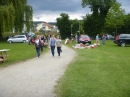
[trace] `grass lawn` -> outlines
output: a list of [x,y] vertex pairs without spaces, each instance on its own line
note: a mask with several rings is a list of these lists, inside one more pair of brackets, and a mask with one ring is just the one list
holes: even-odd
[[[57,87],[56,85],[56,91],[58,95],[59,93],[58,97],[130,97],[130,50],[130,46],[126,47],[120,47],[113,43],[113,41],[109,40],[106,41],[106,46],[103,46],[101,45],[95,48],[91,49],[76,49],[76,51],[78,54],[78,55],[72,63],[67,68],[65,73],[58,83]],[[71,43],[73,44],[67,44],[67,46],[72,47],[70,46],[75,45],[75,43]]]
[[[6,42],[0,42],[0,49],[10,49],[10,51],[7,51],[7,53],[9,56],[8,55],[8,60],[5,61],[5,63],[0,63],[0,67],[9,66],[7,65],[13,64],[19,62],[25,61],[29,59],[37,56],[36,49],[35,51],[34,45],[28,45],[28,43],[14,43],[10,44]],[[43,53],[45,52],[49,49],[45,47],[44,47],[44,48],[43,52],[40,53]]]

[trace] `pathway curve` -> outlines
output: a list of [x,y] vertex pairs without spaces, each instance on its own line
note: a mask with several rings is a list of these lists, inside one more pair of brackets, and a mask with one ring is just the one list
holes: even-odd
[[35,58],[28,60],[27,61],[15,64],[2,69],[0,69],[0,97],[56,97],[56,95],[54,92],[54,86],[58,83],[56,83],[60,77],[64,74],[64,72],[68,64],[73,60],[76,55],[76,53],[74,50],[63,45],[62,49],[63,51],[61,54],[61,58],[58,59],[57,52],[54,58],[51,56],[51,52],[49,51],[41,56],[39,59]]

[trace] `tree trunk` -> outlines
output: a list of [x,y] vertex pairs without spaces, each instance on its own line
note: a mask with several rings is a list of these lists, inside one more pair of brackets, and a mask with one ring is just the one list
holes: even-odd
[[0,40],[3,40],[3,36],[1,32],[0,35]]

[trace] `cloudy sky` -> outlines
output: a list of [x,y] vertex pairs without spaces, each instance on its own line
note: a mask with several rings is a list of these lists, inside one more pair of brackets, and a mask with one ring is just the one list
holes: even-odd
[[[61,12],[62,13],[65,13],[69,15],[70,19],[82,19],[82,16],[84,16],[89,13],[91,13],[90,9],[86,7],[84,8],[82,8],[81,3],[82,0],[28,0],[28,4],[32,6],[33,8],[33,20],[36,21],[54,22],[56,21],[56,18],[60,17]],[[130,6],[130,0],[116,0],[122,4],[122,8],[125,9],[126,13],[130,13],[130,9],[129,4]]]

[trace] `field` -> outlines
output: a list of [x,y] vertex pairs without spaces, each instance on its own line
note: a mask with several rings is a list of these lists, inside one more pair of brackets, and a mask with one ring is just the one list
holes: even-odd
[[[63,76],[59,81],[57,86],[56,87],[56,92],[58,95],[58,97],[130,97],[130,50],[129,52],[130,46],[124,47],[120,47],[113,43],[113,41],[107,39],[106,44],[107,45],[103,46],[101,45],[95,48],[91,49],[76,49],[76,51],[78,55],[68,67],[66,70],[65,74]],[[75,46],[75,43],[74,43],[70,44],[67,44],[71,49],[74,44]]]
[[[28,45],[28,43],[14,43],[10,44],[6,42],[0,42],[0,49],[10,49],[10,51],[7,51],[8,56],[8,60],[5,61],[5,63],[0,63],[0,67],[4,67],[15,63],[25,61],[31,58],[33,58],[37,56],[36,51],[34,45]],[[47,47],[44,47],[44,49],[42,53],[46,52],[48,49]]]
[[[65,72],[61,79],[58,82],[58,84],[55,91],[58,95],[58,97],[129,97],[130,95],[130,51],[129,53],[130,46],[124,47],[120,47],[115,44],[111,40],[107,40],[105,46],[101,45],[95,48],[91,49],[74,49],[77,53],[77,56],[68,67]],[[0,42],[0,49],[9,49],[11,50],[6,53],[9,55],[8,58],[5,63],[0,63],[0,67],[11,65],[18,62],[22,62],[32,58],[36,58],[36,52],[34,46],[35,45],[29,45],[26,43],[15,43],[9,44],[6,42]],[[71,47],[75,45],[75,41],[74,43],[70,43],[65,46],[67,46],[73,49],[74,48]],[[49,48],[44,47],[44,51],[41,53],[45,53],[48,49]]]

